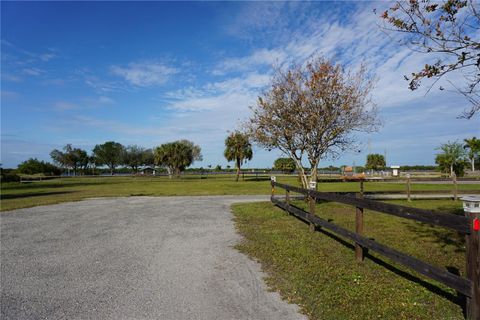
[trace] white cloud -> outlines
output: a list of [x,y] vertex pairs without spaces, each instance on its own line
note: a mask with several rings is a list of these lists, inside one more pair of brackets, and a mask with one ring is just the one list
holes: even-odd
[[112,98],[105,96],[100,96],[92,99],[88,99],[86,100],[90,103],[102,105],[110,105],[115,103],[115,102]]
[[[321,14],[315,14],[314,7],[323,8],[323,3],[249,3],[245,6],[254,11],[260,7],[265,8],[252,14],[245,12],[233,19],[238,26],[229,28],[230,34],[251,42],[242,49],[249,48],[249,53],[222,56],[210,69],[198,64],[177,64],[178,68],[189,70],[189,76],[204,73],[180,88],[161,94],[158,109],[149,108],[147,112],[140,112],[130,119],[117,121],[114,112],[104,116],[87,116],[73,115],[90,107],[110,105],[116,102],[107,96],[113,91],[125,91],[136,92],[139,87],[166,85],[175,75],[181,74],[181,70],[163,63],[147,61],[111,66],[109,70],[115,77],[101,79],[87,70],[78,71],[86,84],[95,89],[97,96],[75,100],[71,103],[58,101],[56,107],[61,110],[75,110],[62,120],[55,118],[47,129],[60,131],[73,137],[92,133],[93,145],[111,138],[125,144],[140,144],[148,147],[183,138],[192,140],[201,145],[206,161],[202,165],[225,163],[222,154],[224,139],[228,130],[234,130],[238,123],[249,117],[249,106],[253,105],[259,93],[269,83],[273,65],[284,66],[292,62],[300,62],[316,53],[322,54],[355,70],[363,61],[377,76],[379,81],[373,95],[379,107],[381,117],[385,118],[385,125],[378,134],[372,136],[375,152],[382,153],[387,148],[389,160],[400,164],[433,163],[434,148],[440,143],[469,136],[478,133],[478,122],[460,122],[454,118],[460,111],[458,98],[435,89],[425,97],[425,86],[414,92],[409,90],[403,76],[417,70],[426,63],[426,56],[412,53],[408,48],[398,46],[395,40],[385,35],[377,26],[378,18],[371,12],[372,6],[382,5],[368,3],[355,11],[356,3],[350,12],[329,11]],[[275,155],[259,150],[254,156],[253,165],[269,166]],[[351,164],[352,158],[360,165],[365,161],[365,154],[357,155],[347,154],[338,162]],[[148,96],[142,96],[140,101],[147,102]],[[147,124],[138,119],[143,116],[147,119]],[[329,3],[328,10],[336,10]],[[255,41],[259,37],[266,41]]]
[[82,68],[74,71],[74,77],[79,78],[83,80],[85,84],[93,89],[99,94],[104,94],[109,92],[124,91],[129,91],[126,85],[121,81],[114,81],[101,79],[94,74],[90,69],[86,68]]
[[208,83],[198,88],[194,88],[190,87],[165,94],[164,99],[166,103],[166,108],[173,110],[184,112],[195,112],[207,110],[218,110],[218,112],[231,112],[232,109],[241,110],[253,104],[261,88],[265,87],[268,83],[270,79],[270,75],[253,72],[244,74],[242,77],[236,77],[216,82]]
[[45,54],[40,54],[39,56],[40,60],[43,60],[41,61],[47,62],[57,57],[57,55],[53,53],[43,53]]
[[251,55],[240,57],[227,58],[222,61],[216,66],[212,72],[212,74],[217,75],[223,75],[228,72],[237,71],[246,71],[254,69],[260,66],[266,66],[271,67],[278,63],[285,61],[288,57],[288,52],[280,48],[276,49],[267,49],[263,48],[254,51]]
[[234,91],[241,91],[247,89],[252,89],[261,88],[267,85],[271,78],[269,74],[262,74],[255,72],[251,73],[247,73],[241,77],[231,78],[226,80],[208,84],[204,87],[207,89],[210,89],[229,92]]
[[168,81],[171,77],[173,75],[179,72],[176,68],[170,67],[160,63],[143,62],[141,63],[130,63],[127,67],[115,66],[111,66],[111,72],[116,75],[122,77],[126,81],[131,84],[135,86],[144,87],[157,85],[161,85]]
[[252,102],[252,95],[239,92],[228,92],[222,94],[206,97],[193,97],[180,101],[172,103],[168,106],[171,109],[183,111],[193,111],[216,110],[222,109],[222,112],[230,112],[233,107],[237,106],[248,107]]
[[54,104],[54,110],[59,111],[66,111],[84,109],[82,110],[88,109],[111,105],[115,104],[115,100],[109,97],[105,96],[100,96],[96,97],[87,97],[79,99],[74,103],[65,101],[60,101]]
[[25,68],[22,70],[23,74],[34,76],[38,76],[46,72],[38,68],[32,67],[30,68]]

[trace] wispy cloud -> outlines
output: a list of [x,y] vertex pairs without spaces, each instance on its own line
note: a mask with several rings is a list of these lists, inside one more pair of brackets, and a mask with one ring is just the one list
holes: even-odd
[[[292,64],[298,64],[315,55],[323,55],[336,63],[340,63],[350,69],[356,69],[363,63],[378,80],[376,88],[373,93],[374,98],[379,104],[379,108],[387,108],[400,105],[423,96],[428,86],[423,87],[414,92],[408,90],[406,82],[402,76],[410,74],[426,63],[432,57],[414,53],[410,49],[398,45],[394,37],[388,37],[377,25],[378,18],[372,11],[372,5],[354,6],[350,14],[328,11],[328,20],[323,16],[327,13],[317,11],[319,7],[314,8],[310,5],[300,6],[295,5],[293,9],[280,5],[260,5],[260,9],[267,10],[271,19],[275,21],[280,13],[292,16],[292,12],[305,23],[295,26],[289,26],[288,34],[290,37],[279,45],[268,48],[254,48],[250,54],[237,57],[225,57],[217,63],[212,73],[216,75],[239,74],[256,71],[265,76],[271,74],[273,64],[277,67],[285,67]],[[248,24],[259,33],[271,31],[272,23],[240,22]],[[259,8],[256,4],[246,5],[246,10],[254,11]],[[288,18],[282,17],[283,20],[292,21]],[[430,95],[439,94],[432,91]],[[379,7],[385,4],[376,3]]]
[[224,75],[230,72],[237,72],[248,71],[259,67],[266,66],[271,68],[276,64],[283,62],[288,58],[288,52],[280,48],[274,49],[267,49],[263,48],[254,51],[251,55],[240,57],[234,57],[226,58],[222,61],[213,69],[212,74],[217,75]]
[[128,66],[112,66],[111,71],[113,74],[121,77],[127,82],[134,86],[143,87],[161,85],[168,81],[173,76],[180,71],[177,69],[158,62],[136,62],[128,64]]
[[[411,93],[403,77],[425,64],[427,58],[398,45],[395,40],[385,35],[377,26],[378,18],[372,12],[373,7],[383,6],[384,2],[351,2],[347,4],[326,2],[245,2],[219,6],[229,12],[212,25],[218,27],[210,41],[197,51],[177,58],[189,61],[166,60],[165,47],[151,49],[149,60],[134,59],[112,63],[109,57],[80,58],[74,62],[63,59],[57,51],[46,48],[31,52],[2,42],[2,75],[2,80],[10,81],[8,91],[2,93],[2,99],[15,96],[8,92],[21,92],[19,99],[7,101],[12,110],[31,110],[23,102],[35,106],[45,121],[33,128],[16,128],[11,120],[3,130],[36,137],[36,132],[46,133],[43,140],[69,143],[81,137],[87,146],[114,139],[124,144],[138,144],[150,147],[166,142],[184,138],[192,140],[201,145],[206,159],[203,165],[225,163],[222,154],[225,135],[250,115],[249,106],[254,105],[258,96],[269,84],[274,66],[285,67],[293,63],[300,63],[315,54],[323,55],[353,70],[363,63],[379,78],[373,96],[385,125],[379,134],[359,139],[372,139],[373,151],[382,153],[387,148],[389,162],[404,163],[433,163],[435,146],[442,142],[475,134],[479,126],[472,121],[458,124],[455,110],[461,102],[449,93],[432,90],[426,97],[424,88]],[[54,100],[29,102],[23,91],[30,77],[32,85],[42,84],[39,96],[32,95],[32,99],[54,95]],[[269,166],[276,155],[256,149],[253,165]],[[364,153],[359,155],[346,154],[338,163],[365,163]],[[12,141],[8,146],[14,152],[28,152],[27,143],[19,150]],[[62,85],[61,90],[56,87],[48,85]],[[23,161],[27,155],[22,153]]]
[[84,82],[85,85],[95,90],[99,94],[104,94],[109,92],[122,91],[129,91],[125,84],[121,81],[117,81],[106,79],[101,78],[97,76],[94,72],[87,68],[82,68],[74,71],[74,76]]
[[195,112],[209,110],[218,110],[218,112],[224,112],[228,114],[234,110],[241,110],[253,104],[260,89],[266,86],[271,77],[267,74],[261,74],[254,72],[241,75],[243,76],[228,79],[221,81],[208,83],[198,88],[189,87],[184,89],[166,93],[164,97],[167,109],[185,112]]
[[38,76],[44,73],[45,73],[45,71],[38,68],[31,67],[33,68],[25,68],[22,70],[23,74],[33,76]]
[[53,109],[56,111],[84,110],[94,108],[107,106],[115,104],[115,102],[112,98],[105,96],[99,96],[97,97],[86,97],[79,99],[75,102],[61,101],[56,102]]
[[99,104],[106,105],[114,104],[116,102],[113,99],[106,96],[100,96],[95,100],[93,100]]
[[51,53],[47,53],[41,54],[39,56],[40,60],[41,60],[45,62],[47,62],[57,57],[57,55],[53,53],[49,52]]
[[46,75],[46,72],[43,67],[50,61],[58,57],[58,55],[51,49],[47,49],[45,52],[39,53],[24,49],[4,39],[1,40],[2,48],[2,65],[3,69],[8,68],[9,72],[8,76],[2,75],[2,79],[9,81],[18,82],[24,80],[25,76],[35,76]]

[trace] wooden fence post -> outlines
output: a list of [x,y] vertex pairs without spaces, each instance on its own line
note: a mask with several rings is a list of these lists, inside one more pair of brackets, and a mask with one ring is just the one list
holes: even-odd
[[467,277],[472,283],[472,297],[467,297],[466,314],[468,320],[476,320],[480,319],[480,212],[470,212],[466,208],[465,213],[466,217],[469,218],[470,228],[470,234],[466,234],[466,261]]
[[[311,196],[309,196],[309,212],[311,215],[315,215],[315,209],[316,199]],[[315,231],[315,226],[311,221],[310,223],[310,231],[313,232]]]
[[407,177],[407,201],[411,202],[411,183],[410,174],[408,174]]
[[[357,207],[356,208],[356,214],[355,218],[356,226],[356,232],[359,236],[363,234],[363,208]],[[357,262],[362,262],[364,258],[364,249],[357,243],[355,243],[355,255]],[[356,198],[363,199],[364,188],[363,187],[363,181],[361,181],[360,189],[360,193],[356,193]]]
[[286,205],[288,209],[290,206],[290,192],[287,188],[286,191]]
[[454,172],[452,177],[453,183],[453,187],[454,187],[453,189],[454,201],[457,201],[458,199],[458,192],[457,177],[455,173]]

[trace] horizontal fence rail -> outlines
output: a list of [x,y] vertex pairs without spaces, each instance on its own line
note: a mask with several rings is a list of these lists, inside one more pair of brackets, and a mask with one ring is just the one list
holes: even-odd
[[426,210],[391,204],[380,202],[373,200],[355,198],[350,196],[337,193],[325,192],[320,192],[312,190],[308,190],[284,184],[273,182],[271,186],[277,186],[286,190],[296,192],[315,199],[331,201],[380,212],[404,218],[418,221],[429,224],[436,225],[452,229],[462,233],[467,234],[470,232],[468,222],[468,217],[434,212]]
[[[358,261],[363,261],[364,249],[369,249],[384,256],[425,276],[435,280],[455,290],[466,297],[466,319],[480,319],[480,293],[479,284],[480,280],[479,231],[472,226],[473,216],[462,216],[439,213],[420,209],[363,199],[363,186],[362,192],[354,197],[345,194],[321,192],[304,189],[271,181],[272,193],[271,202],[286,211],[309,224],[312,231],[324,228],[355,242],[355,254]],[[466,254],[467,274],[466,278],[452,273],[439,267],[432,265],[363,236],[363,208],[378,212],[451,229],[466,235],[466,240],[467,247]],[[320,217],[315,214],[315,203],[321,200],[341,203],[356,207],[356,231],[354,232],[341,227]],[[299,197],[292,197],[290,192],[302,194],[309,200],[309,212],[295,206],[291,204],[291,200]],[[285,201],[275,196],[275,186],[286,190]]]
[[438,281],[467,296],[471,296],[471,281],[434,266],[432,266],[416,258],[412,257],[367,238],[345,229],[323,219],[313,215],[301,209],[291,205],[287,205],[283,202],[273,197],[272,201],[274,204],[307,222],[315,224],[316,226],[323,227],[352,240],[364,247],[381,254],[426,276]]

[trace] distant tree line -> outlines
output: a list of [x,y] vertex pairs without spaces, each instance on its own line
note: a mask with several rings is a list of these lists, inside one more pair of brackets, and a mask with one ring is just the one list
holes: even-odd
[[[163,144],[152,149],[146,148],[136,145],[124,146],[118,142],[110,141],[96,145],[89,155],[87,151],[68,144],[60,150],[54,149],[50,154],[54,164],[32,158],[21,163],[16,170],[2,169],[2,181],[17,181],[16,174],[32,175],[41,174],[48,176],[60,175],[65,172],[72,175],[97,174],[131,173],[136,174],[142,169],[149,168],[160,173],[168,173],[169,177],[178,176],[185,170],[202,172],[207,171],[221,172],[235,170],[237,182],[241,171],[241,166],[253,157],[253,151],[248,135],[238,131],[234,131],[226,138],[224,155],[227,160],[235,163],[234,169],[229,166],[222,169],[221,164],[213,167],[209,164],[208,169],[200,168],[189,168],[194,162],[203,160],[200,146],[188,140],[180,140]],[[473,172],[480,162],[480,139],[473,137],[461,143],[457,141],[444,143],[437,149],[441,151],[435,158],[436,166],[413,165],[413,166],[400,166],[401,171],[418,170],[438,170],[451,176],[456,175],[461,177],[468,166]],[[362,172],[369,170],[388,170],[384,156],[380,154],[368,154],[365,166],[355,166],[355,172]],[[274,161],[272,169],[286,173],[298,172],[298,164],[291,158],[279,158]],[[341,172],[346,166],[317,167],[318,171]],[[307,172],[307,168],[302,167],[303,172]],[[268,171],[271,169],[260,169]]]
[[54,163],[69,174],[77,175],[81,174],[95,174],[98,167],[106,166],[112,176],[115,172],[115,169],[119,166],[130,167],[133,173],[137,173],[140,166],[154,166],[154,159],[152,149],[148,149],[135,145],[124,146],[118,142],[108,141],[104,143],[96,145],[93,149],[90,155],[86,151],[79,148],[75,148],[69,143],[61,150],[54,149],[50,154]]

